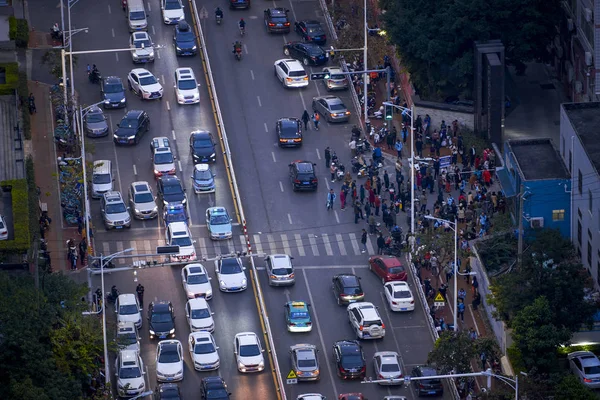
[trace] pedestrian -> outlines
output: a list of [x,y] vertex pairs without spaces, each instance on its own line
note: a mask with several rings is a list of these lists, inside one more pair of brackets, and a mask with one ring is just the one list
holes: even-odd
[[381,195],[381,191],[382,185],[381,179],[377,178],[376,181],[376,183],[377,195]]
[[465,268],[465,279],[468,285],[469,283],[470,285],[470,276],[471,270],[470,261],[468,258],[467,261]]
[[364,210],[367,220],[371,215],[371,207],[369,203],[367,201],[364,206]]
[[448,262],[444,269],[445,270],[446,280],[449,283],[453,275],[453,263],[449,262]]
[[[371,207],[374,207],[375,205],[375,198],[376,198],[374,190],[371,188],[369,189],[368,190],[368,200]],[[369,182],[370,182],[370,180],[366,181]]]
[[324,150],[325,160],[326,167],[327,169],[330,165],[331,161],[331,151],[329,147],[326,147],[325,152]]
[[315,130],[319,130],[319,125],[320,117],[319,113],[315,112],[312,117],[315,128]]
[[371,214],[368,218],[369,229],[369,233],[372,235],[376,233],[376,223],[374,215]]
[[416,151],[418,156],[421,158],[423,157],[423,152],[422,154],[423,146],[423,141],[421,137],[419,136],[416,141],[415,144]]
[[380,232],[377,239],[378,253],[378,255],[382,255],[385,245],[385,240]]
[[477,290],[472,301],[472,304],[473,310],[477,310],[481,302],[481,296]]
[[345,210],[346,200],[346,192],[343,190],[341,190],[340,193],[340,202],[341,210],[343,211]]
[[464,288],[460,288],[458,292],[457,297],[458,299],[464,302],[466,299],[466,292]]
[[464,322],[464,319],[465,305],[463,302],[459,302],[457,306],[458,316],[461,320],[461,322]]
[[395,150],[397,151],[397,157],[400,159],[402,156],[402,151],[403,145],[399,138],[398,140],[397,138],[395,146]]
[[303,121],[304,125],[304,129],[307,130],[308,130],[308,123],[310,119],[310,117],[306,109],[303,113],[301,119]]
[[485,352],[481,352],[480,356],[481,366],[482,366],[481,370],[484,371],[486,370],[486,364],[487,358]]
[[419,197],[420,207],[420,211],[421,213],[425,213],[427,204],[427,199],[426,192],[424,189]]
[[375,216],[379,216],[379,212],[381,205],[381,197],[379,196],[375,196],[374,204],[375,208]]
[[384,181],[384,185],[386,192],[389,188],[390,184],[389,174],[388,176],[387,170],[384,170],[384,178],[383,176]]
[[332,183],[335,182],[336,176],[337,168],[334,163],[331,163],[330,167],[331,181]]
[[88,63],[86,68],[88,76],[90,74],[92,69],[91,68],[90,64]]
[[87,248],[87,242],[85,238],[84,238],[80,241],[79,245],[79,249],[81,264],[83,266],[85,266],[86,262]]
[[442,295],[445,300],[448,300],[447,295],[447,290],[448,286],[446,284],[442,283],[438,290],[441,295]]
[[353,205],[355,221],[355,224],[358,224],[358,220],[360,219],[361,207],[355,203]]
[[360,201],[361,205],[362,204],[366,203],[364,202],[366,194],[365,190],[364,185],[361,184],[360,187],[359,191]]
[[469,338],[474,341],[475,340],[477,339],[477,333],[472,327],[470,328],[469,329]]
[[434,174],[434,179],[437,179],[439,175],[440,167],[440,162],[439,157],[436,157],[433,164]]
[[333,209],[334,202],[336,198],[336,196],[333,189],[330,189],[330,190],[327,197],[327,210],[329,210]]
[[362,229],[361,243],[363,248],[362,247],[361,253],[365,253],[367,249],[366,250],[367,236],[367,231],[364,229]]
[[478,289],[478,284],[477,277],[475,276],[473,276],[472,286],[473,294],[474,296],[477,291]]
[[136,292],[137,294],[140,307],[140,310],[144,309],[143,308],[143,298],[145,287],[140,283],[139,282],[136,288]]
[[83,216],[81,215],[80,214],[77,218],[77,230],[79,235],[82,235],[83,229]]

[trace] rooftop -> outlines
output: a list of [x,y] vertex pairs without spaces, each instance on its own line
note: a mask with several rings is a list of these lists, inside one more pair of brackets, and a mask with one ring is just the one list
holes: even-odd
[[529,181],[534,180],[557,179],[569,179],[569,174],[558,152],[553,145],[551,139],[527,139],[525,140],[509,140],[508,142],[523,175],[524,180]]
[[579,138],[585,151],[597,172],[600,173],[600,102],[590,102],[586,103],[568,103],[562,105],[572,125],[575,132]]

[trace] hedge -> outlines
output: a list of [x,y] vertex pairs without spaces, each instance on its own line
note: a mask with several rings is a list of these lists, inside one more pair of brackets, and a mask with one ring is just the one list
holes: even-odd
[[17,89],[19,81],[19,72],[17,63],[0,63],[0,68],[5,69],[5,76],[6,82],[0,85],[0,95],[13,95],[15,89]]
[[0,182],[0,187],[11,186],[12,206],[14,236],[14,240],[0,241],[0,251],[15,253],[22,253],[27,252],[31,245],[30,237],[29,212],[28,185],[26,179],[20,179],[16,180],[9,180]]
[[17,91],[20,98],[21,107],[21,113],[22,131],[24,136],[26,140],[31,140],[31,132],[30,115],[28,109],[28,102],[29,92],[27,76],[26,72],[22,69],[19,73],[18,84]]
[[9,39],[14,40],[17,47],[26,48],[28,47],[29,37],[29,31],[28,24],[27,20],[23,19],[18,19],[13,16],[9,16]]
[[39,227],[38,223],[39,219],[39,206],[38,189],[35,180],[35,174],[33,158],[30,154],[25,161],[25,168],[28,191],[29,219],[30,241],[32,244],[39,235]]

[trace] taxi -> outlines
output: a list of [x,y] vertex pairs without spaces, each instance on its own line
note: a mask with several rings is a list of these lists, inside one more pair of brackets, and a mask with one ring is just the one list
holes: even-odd
[[311,316],[309,310],[310,304],[303,301],[290,301],[285,304],[285,317],[287,330],[294,333],[301,332],[310,332],[312,328]]

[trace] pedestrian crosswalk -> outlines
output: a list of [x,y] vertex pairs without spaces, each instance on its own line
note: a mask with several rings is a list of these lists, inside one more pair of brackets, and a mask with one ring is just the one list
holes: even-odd
[[[276,234],[256,234],[250,235],[250,239],[253,253],[258,254],[269,254],[284,253],[294,257],[315,257],[366,256],[376,254],[375,236],[369,236],[365,245],[367,251],[363,252],[363,246],[360,242],[360,233],[351,233],[319,234],[292,234],[288,233]],[[96,254],[110,255],[131,248],[135,249],[126,255],[140,255],[139,258],[116,258],[112,263],[117,264],[131,264],[133,259],[146,260],[150,255],[155,254],[157,246],[165,246],[164,240],[104,240],[96,238]],[[219,255],[248,251],[244,235],[237,235],[226,241],[213,241],[207,238],[196,238],[195,247],[198,258],[212,258]]]

